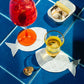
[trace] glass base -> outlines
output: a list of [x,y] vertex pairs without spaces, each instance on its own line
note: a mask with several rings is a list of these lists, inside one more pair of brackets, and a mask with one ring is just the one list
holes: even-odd
[[35,32],[31,29],[27,29],[23,30],[18,34],[17,39],[20,44],[24,46],[29,46],[33,44],[36,40],[37,36]]

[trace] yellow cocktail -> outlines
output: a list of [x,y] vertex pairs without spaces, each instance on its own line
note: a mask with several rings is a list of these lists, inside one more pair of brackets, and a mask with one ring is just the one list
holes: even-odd
[[54,30],[51,31],[49,31],[45,36],[45,40],[44,38],[46,45],[46,50],[47,54],[53,57],[54,57],[60,52],[60,48],[63,44],[64,42],[64,38],[63,34],[58,31]]

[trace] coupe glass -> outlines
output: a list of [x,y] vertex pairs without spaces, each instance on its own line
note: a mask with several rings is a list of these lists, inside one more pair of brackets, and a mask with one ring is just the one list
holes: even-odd
[[[33,44],[36,40],[37,37],[35,32],[31,29],[27,29],[27,25],[28,26],[35,22],[35,21],[37,17],[37,10],[35,4],[33,0],[10,0],[9,9],[10,17],[11,19],[14,24],[22,27],[25,27],[25,29],[20,32],[17,37],[18,42],[22,45],[24,46],[28,46]],[[28,67],[24,68],[23,72],[26,72],[23,74],[27,75],[27,76],[32,74],[33,68],[34,67]],[[29,71],[30,69],[31,73]]]
[[34,23],[35,19],[36,21],[37,15],[37,10],[35,4],[33,0],[10,0],[9,9],[10,17],[13,23],[16,25],[23,27],[25,27],[25,29],[21,31],[18,35],[17,39],[19,43],[25,46],[28,46],[33,44],[36,40],[36,34],[33,30],[29,29],[27,29],[27,26],[32,25],[30,24]]

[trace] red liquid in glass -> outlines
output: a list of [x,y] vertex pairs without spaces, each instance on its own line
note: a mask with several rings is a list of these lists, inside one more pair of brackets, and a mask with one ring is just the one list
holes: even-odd
[[35,3],[31,0],[11,0],[10,3],[9,7],[10,13],[10,17],[14,24],[20,26],[29,26],[30,25],[36,20],[37,16],[37,11],[35,5]]
[[[37,11],[35,6],[35,2],[34,4],[33,0],[10,0],[9,10],[10,12],[10,17],[14,24],[20,26],[24,26],[25,27],[30,25],[36,20],[37,16]],[[22,31],[18,34],[17,38],[18,42],[23,45],[26,46],[32,45],[36,40],[37,37],[35,32],[34,31],[30,29],[27,29]]]

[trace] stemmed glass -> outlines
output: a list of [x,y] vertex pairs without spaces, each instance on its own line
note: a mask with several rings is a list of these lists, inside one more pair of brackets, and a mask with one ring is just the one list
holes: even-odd
[[[9,9],[10,19],[11,17],[12,22],[16,25],[23,27],[25,27],[25,29],[23,30],[18,34],[17,39],[20,44],[24,46],[28,46],[33,44],[36,40],[37,37],[35,32],[31,29],[27,29],[27,25],[28,26],[35,22],[35,21],[37,17],[37,10],[35,4],[33,0],[10,0]],[[23,71],[24,73],[24,74],[28,76],[31,75],[33,70],[34,70],[33,67],[26,67],[26,69],[25,67]]]
[[27,29],[27,26],[32,25],[30,24],[34,23],[35,19],[36,21],[37,15],[37,10],[35,4],[33,0],[10,0],[9,9],[10,19],[11,17],[12,22],[16,25],[23,27],[25,27],[25,29],[21,31],[18,35],[17,39],[19,43],[25,46],[27,46],[31,45],[35,42],[36,38],[36,34],[33,30],[29,29]]

